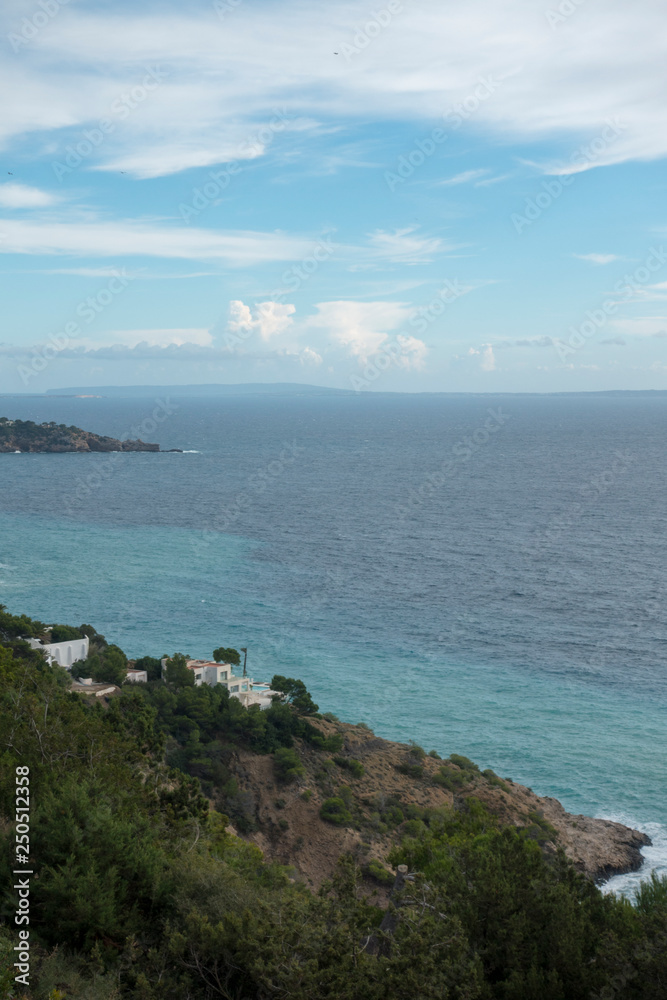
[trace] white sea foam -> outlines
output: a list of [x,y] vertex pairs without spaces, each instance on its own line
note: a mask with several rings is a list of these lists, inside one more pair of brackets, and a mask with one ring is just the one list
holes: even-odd
[[644,861],[639,870],[621,875],[614,876],[602,886],[603,891],[617,895],[633,898],[639,887],[641,881],[649,879],[653,872],[660,876],[667,875],[667,826],[657,822],[641,822],[626,814],[621,814],[604,817],[646,833],[651,839],[653,845],[641,848]]

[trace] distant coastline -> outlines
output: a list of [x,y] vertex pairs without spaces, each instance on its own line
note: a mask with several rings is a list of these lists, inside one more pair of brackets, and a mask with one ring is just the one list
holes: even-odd
[[87,399],[122,398],[143,398],[163,395],[209,398],[222,396],[233,397],[250,395],[291,397],[296,396],[355,397],[363,395],[376,397],[393,396],[482,397],[508,397],[512,398],[531,397],[663,397],[667,395],[667,389],[632,389],[568,390],[542,392],[532,391],[519,392],[503,391],[484,392],[478,391],[427,390],[407,392],[395,390],[359,390],[302,383],[267,383],[212,383],[192,384],[105,386],[50,388],[41,393],[0,393],[0,398],[17,399],[38,398],[42,399],[65,398]]

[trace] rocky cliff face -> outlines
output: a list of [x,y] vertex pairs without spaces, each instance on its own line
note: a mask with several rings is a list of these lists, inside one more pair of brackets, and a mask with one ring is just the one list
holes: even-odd
[[[332,754],[298,742],[296,748],[305,772],[297,781],[286,785],[276,780],[272,757],[240,752],[232,763],[246,813],[242,825],[256,827],[243,835],[263,850],[266,859],[293,866],[297,875],[314,888],[333,874],[339,855],[351,852],[366,869],[372,860],[385,865],[390,848],[409,831],[410,816],[419,810],[462,805],[470,795],[480,799],[502,824],[523,828],[548,854],[562,847],[577,869],[599,883],[614,874],[638,869],[642,864],[641,847],[651,842],[646,835],[615,822],[568,814],[556,799],[538,797],[530,789],[477,768],[465,758],[446,761],[426,756],[417,748],[380,739],[362,727],[320,720],[313,722],[325,736],[339,735],[344,742],[341,750]],[[337,826],[320,818],[320,807],[325,800],[343,795],[350,819]]]
[[52,423],[37,424],[31,421],[12,421],[6,418],[0,418],[0,453],[21,452],[44,453],[139,451],[160,452],[159,444],[146,443],[140,440],[124,441],[105,436],[100,436],[73,426],[69,427]]

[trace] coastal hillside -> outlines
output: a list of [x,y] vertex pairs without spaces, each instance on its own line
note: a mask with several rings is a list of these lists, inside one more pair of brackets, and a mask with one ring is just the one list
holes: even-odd
[[97,435],[77,427],[52,422],[39,424],[32,421],[11,420],[3,416],[0,420],[0,453],[19,452],[38,452],[45,453],[139,451],[160,452],[159,444],[146,443],[140,440],[120,440],[110,437]]
[[[164,680],[159,657],[148,655],[130,664],[149,680],[128,684],[128,657],[90,625],[51,625],[0,608],[0,1000],[288,1000],[590,1000],[591,996],[664,1000],[667,976],[667,879],[644,882],[635,904],[600,893],[593,880],[637,862],[641,835],[614,824],[569,816],[557,805],[454,754],[445,761],[417,746],[392,743],[321,713],[301,681],[276,674],[270,684],[278,694],[269,709],[247,708],[222,685],[197,687],[184,655],[166,657]],[[53,644],[87,636],[88,657],[67,673],[26,640],[46,636]],[[237,664],[237,651],[222,647],[217,653]],[[94,679],[98,684],[73,683],[73,677]]]
[[[539,845],[546,856],[561,848],[577,870],[597,882],[621,873],[638,869],[642,865],[641,847],[650,843],[648,836],[619,823],[567,813],[556,799],[537,796],[533,791],[488,770],[483,772],[471,761],[459,754],[442,761],[434,751],[427,755],[420,746],[395,743],[377,737],[365,727],[343,723],[331,717],[311,722],[329,745],[341,747],[337,753],[324,752],[303,739],[294,741],[300,769],[299,777],[288,786],[278,779],[271,758],[239,750],[232,763],[232,772],[245,796],[247,838],[261,848],[265,858],[292,865],[307,884],[316,888],[333,875],[339,856],[350,852],[365,872],[376,862],[390,868],[389,859],[403,837],[422,833],[429,816],[440,809],[461,810],[472,800],[482,803],[500,826],[511,827]],[[333,808],[328,804],[335,800],[343,803]]]

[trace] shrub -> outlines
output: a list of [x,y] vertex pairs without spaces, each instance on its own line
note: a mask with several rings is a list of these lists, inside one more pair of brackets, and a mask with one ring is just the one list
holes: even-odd
[[396,805],[392,805],[387,809],[383,815],[383,821],[390,827],[394,827],[400,825],[404,820],[404,814],[401,808]]
[[452,792],[456,792],[462,788],[472,780],[472,774],[459,770],[455,770],[451,768],[441,767],[437,773],[432,778],[433,783]]
[[358,778],[362,777],[364,773],[364,768],[362,763],[356,759],[352,758],[347,758],[340,756],[335,756],[333,759],[336,764],[340,767],[349,770],[354,778]]
[[540,845],[549,841],[555,841],[558,836],[557,830],[548,822],[540,812],[534,811],[530,811],[528,817],[531,821],[531,826],[527,828],[526,833],[531,839],[536,839]]
[[421,779],[424,775],[424,769],[420,764],[412,763],[408,761],[395,765],[396,770],[414,779]]
[[350,787],[346,785],[341,785],[338,789],[338,796],[345,802],[346,806],[350,806],[353,801],[353,795],[352,791]]
[[300,715],[314,715],[318,710],[318,706],[315,704],[305,686],[304,682],[298,679],[291,678],[287,678],[281,675],[274,675],[270,683],[271,690],[280,692]]
[[343,826],[348,825],[352,822],[352,814],[347,808],[342,798],[338,797],[332,797],[324,801],[320,809],[320,818],[335,825]]
[[492,786],[501,788],[504,791],[509,791],[507,784],[501,779],[491,769],[487,769],[482,772],[483,775]]
[[449,761],[457,766],[464,771],[475,772],[479,773],[479,767],[467,757],[456,754],[450,754]]
[[275,751],[274,756],[274,769],[278,780],[287,783],[292,781],[305,774],[305,769],[301,763],[295,749],[283,747]]
[[419,820],[423,820],[427,814],[427,810],[412,803],[408,803],[402,806],[405,815],[408,820],[418,819]]
[[441,757],[437,751],[435,750],[431,750],[428,752],[428,756],[435,759],[441,759]]
[[364,873],[379,883],[386,886],[394,884],[395,876],[377,859],[371,859],[363,869]]
[[331,753],[337,753],[343,748],[344,742],[343,735],[335,733],[325,737],[317,735],[311,737],[312,744],[317,748],[323,751]]
[[426,824],[418,819],[410,819],[403,825],[403,831],[406,836],[417,838],[427,830]]
[[72,641],[83,638],[83,634],[80,629],[65,625],[53,625],[50,630],[51,634],[51,642],[56,643],[68,641]]
[[312,796],[313,793],[311,789],[306,789],[301,793],[301,797],[304,801],[308,802]]

